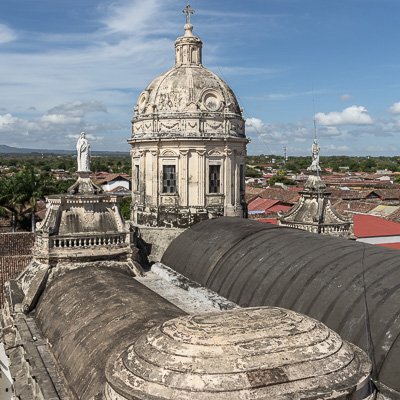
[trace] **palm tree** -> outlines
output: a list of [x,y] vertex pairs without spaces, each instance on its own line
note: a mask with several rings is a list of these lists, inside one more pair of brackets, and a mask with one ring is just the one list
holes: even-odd
[[29,204],[31,208],[31,231],[35,233],[36,225],[36,219],[37,201],[43,199],[46,195],[51,193],[51,188],[52,182],[49,176],[44,174],[36,174],[33,169],[27,169],[16,175],[17,196],[16,198],[19,203],[25,205]]
[[6,215],[11,212],[12,232],[15,232],[16,228],[16,221],[18,213],[21,211],[23,203],[19,199],[20,195],[16,176],[8,178],[4,178],[0,180],[0,211],[1,215]]

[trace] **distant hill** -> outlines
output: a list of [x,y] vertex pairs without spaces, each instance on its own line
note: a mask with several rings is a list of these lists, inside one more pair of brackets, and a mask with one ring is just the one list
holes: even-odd
[[[33,153],[40,154],[62,154],[66,155],[71,154],[71,155],[77,152],[73,150],[56,150],[40,149],[18,148],[0,144],[0,154],[29,154]],[[111,155],[128,156],[130,152],[110,151],[92,151],[91,154],[96,155]]]

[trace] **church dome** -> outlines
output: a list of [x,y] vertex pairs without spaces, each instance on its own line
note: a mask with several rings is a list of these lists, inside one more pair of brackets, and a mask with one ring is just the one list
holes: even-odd
[[234,92],[225,81],[202,65],[202,41],[192,34],[193,27],[188,19],[188,23],[184,25],[185,32],[184,36],[178,38],[175,43],[175,64],[173,68],[153,80],[139,96],[137,104],[134,108],[135,114],[132,121],[132,128],[133,138],[146,138],[172,136],[196,137],[200,136],[245,137],[243,116]]
[[181,65],[175,66],[170,70],[161,75],[152,81],[142,93],[139,97],[137,106],[140,115],[152,113],[154,108],[161,113],[183,113],[198,110],[209,113],[222,113],[226,107],[231,112],[240,114],[240,109],[235,95],[230,86],[214,73],[210,71],[201,65]]
[[237,399],[346,399],[371,400],[373,396],[370,380],[371,364],[366,354],[354,345],[346,342],[320,322],[292,311],[273,307],[259,307],[178,317],[150,330],[118,357],[111,358],[106,369],[107,388],[107,398],[124,400],[133,399],[174,400]]

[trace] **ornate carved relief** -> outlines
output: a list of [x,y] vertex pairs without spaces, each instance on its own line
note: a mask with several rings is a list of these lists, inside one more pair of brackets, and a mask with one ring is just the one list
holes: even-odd
[[228,125],[229,133],[235,135],[243,135],[244,131],[244,122],[240,120],[230,120]]
[[212,149],[208,151],[208,155],[211,156],[223,156],[223,155],[220,151],[213,149]]
[[228,156],[231,156],[233,152],[232,149],[228,148],[223,149],[225,150],[225,154]]
[[172,150],[165,150],[160,154],[163,156],[177,156],[177,153]]
[[133,126],[134,129],[134,133],[143,133],[144,131],[144,124],[142,123],[135,123]]
[[176,202],[177,201],[176,196],[168,196],[164,195],[162,196],[161,197],[161,204],[166,205],[174,205]]
[[206,121],[205,124],[205,129],[207,132],[212,131],[222,132],[223,130],[223,122],[218,122]]
[[171,92],[167,93],[161,93],[159,96],[158,108],[160,111],[165,110],[178,109],[182,109],[183,103],[183,97],[181,93]]
[[141,114],[144,110],[147,104],[148,98],[149,98],[149,94],[147,91],[143,91],[139,97],[137,105],[138,105],[139,114],[140,112]]
[[206,198],[206,205],[208,206],[219,205],[223,204],[224,196],[225,195],[207,195]]
[[160,122],[159,127],[159,131],[162,132],[171,132],[169,131],[177,132],[180,130],[179,127],[179,121],[177,122],[173,121],[175,122]]

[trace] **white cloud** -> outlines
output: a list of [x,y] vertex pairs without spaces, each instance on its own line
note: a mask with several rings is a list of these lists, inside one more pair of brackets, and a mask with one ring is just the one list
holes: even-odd
[[320,126],[322,127],[317,127],[317,132],[319,137],[334,137],[341,136],[343,133],[338,127],[334,126]]
[[365,107],[353,105],[347,108],[340,112],[333,111],[328,114],[321,113],[317,113],[315,116],[317,123],[321,125],[339,126],[340,125],[369,125],[373,124],[373,121]]
[[387,112],[395,115],[400,114],[400,102],[396,102],[394,103],[393,103],[391,107],[390,106],[388,110],[387,111]]
[[[107,113],[106,107],[102,104],[98,102],[87,102],[75,101],[77,102],[67,103],[54,107],[43,115],[31,119],[27,119],[16,117],[9,113],[0,115],[0,133],[2,137],[2,143],[19,147],[27,147],[49,149],[72,148],[80,132],[84,131],[88,132],[87,137],[92,140],[99,142],[103,140],[101,133],[107,133],[127,130],[128,127],[117,124],[103,122],[87,122],[88,114],[98,112]],[[113,144],[122,142],[119,138],[113,138]],[[111,151],[114,147],[110,147],[106,149]]]
[[65,115],[59,114],[47,114],[49,115],[45,115],[40,118],[40,122],[48,122],[54,124],[78,124],[83,120],[79,117],[73,117]]
[[[112,2],[104,8],[104,12],[105,16],[102,21],[106,27],[106,32],[110,34],[133,34],[141,36],[145,36],[150,33],[171,32],[171,26],[169,22],[172,19],[167,17],[170,12],[167,8],[167,4],[156,0],[135,0],[126,2]],[[163,23],[156,23],[161,20]]]
[[7,113],[8,114],[0,115],[0,130],[2,130],[11,125],[18,119],[16,118],[14,118],[11,114]]
[[381,152],[387,150],[387,149],[383,148],[385,147],[379,146],[369,146],[365,149],[368,151],[375,152]]
[[324,146],[324,149],[334,151],[348,151],[351,149],[348,146],[344,145],[340,146],[332,144],[329,144]]
[[353,98],[353,96],[348,94],[342,94],[344,95],[340,96],[339,100],[340,102],[344,102],[349,100]]
[[5,25],[4,24],[0,24],[0,44],[9,42],[13,41],[17,39],[17,36],[15,32]]
[[[92,134],[85,133],[85,137],[90,140],[93,141],[102,141],[103,139],[103,137],[96,136]],[[67,135],[67,139],[68,138],[76,140],[80,138],[80,133],[78,134],[71,134]]]

